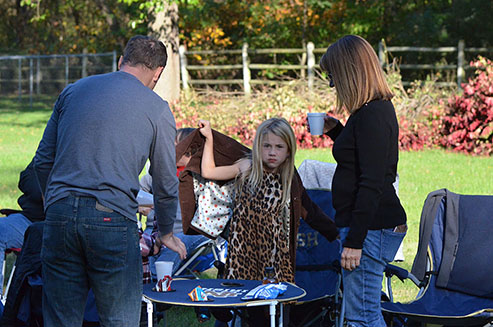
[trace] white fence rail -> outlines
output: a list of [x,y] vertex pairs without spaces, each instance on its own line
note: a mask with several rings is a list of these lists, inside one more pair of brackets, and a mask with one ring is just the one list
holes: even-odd
[[[248,95],[251,91],[251,85],[258,84],[279,84],[284,82],[264,79],[251,79],[251,70],[266,70],[270,69],[291,70],[299,70],[302,77],[307,76],[306,80],[308,89],[312,89],[315,79],[315,69],[320,68],[315,54],[323,54],[327,48],[315,48],[314,43],[308,42],[306,49],[280,49],[276,48],[266,49],[249,49],[248,44],[244,44],[242,50],[202,51],[188,51],[181,45],[180,50],[180,56],[182,83],[182,88],[186,91],[194,85],[242,84],[244,93]],[[459,88],[465,80],[465,68],[466,70],[465,53],[472,53],[479,54],[486,53],[493,54],[493,48],[472,47],[466,48],[463,41],[459,41],[457,47],[439,47],[435,48],[425,47],[390,46],[386,48],[381,41],[377,50],[382,67],[386,65],[386,58],[389,53],[418,52],[457,53],[457,59],[455,63],[445,64],[400,64],[399,69],[404,70],[452,70],[456,76],[456,82],[441,82],[442,85],[452,85],[456,83]],[[242,63],[233,65],[188,65],[187,56],[204,56],[217,54],[241,55]],[[255,63],[251,62],[251,56],[258,54],[295,54],[302,55],[299,64],[277,64]],[[189,71],[224,70],[239,70],[242,69],[242,78],[230,79],[192,79]],[[402,81],[405,86],[410,85],[412,81]]]
[[[234,85],[248,96],[252,91],[252,85],[266,85],[288,83],[284,80],[261,78],[262,74],[257,73],[272,70],[287,72],[306,82],[307,88],[312,89],[316,80],[316,71],[319,67],[317,57],[324,53],[327,48],[316,48],[313,43],[309,42],[305,49],[282,49],[278,48],[262,49],[252,49],[245,43],[241,49],[227,50],[210,50],[206,51],[186,50],[182,45],[179,50],[180,57],[182,89],[186,92],[197,85]],[[18,95],[20,100],[22,96],[28,95],[31,103],[33,95],[47,94],[56,95],[69,83],[89,75],[117,71],[117,52],[113,51],[108,53],[90,54],[42,55],[22,56],[0,56],[0,95]],[[465,70],[468,69],[465,54],[482,54],[488,56],[493,54],[493,48],[472,47],[466,48],[463,40],[459,41],[457,46],[432,48],[428,47],[386,46],[381,42],[377,50],[382,66],[386,66],[386,59],[388,55],[395,56],[404,53],[455,53],[456,61],[444,64],[431,63],[402,63],[398,66],[402,70],[422,70],[439,71],[447,70],[456,76],[456,82],[442,84],[456,84],[460,86],[465,80]],[[231,56],[230,64],[188,64],[189,59],[198,56],[202,57],[211,56]],[[251,62],[258,56],[275,58],[279,56],[295,55],[297,59],[287,63],[268,63],[263,58],[261,62]],[[196,78],[200,75],[205,75],[206,71],[215,71],[220,78]],[[404,85],[409,85],[412,81],[403,81]],[[229,79],[223,77],[230,75],[234,77]]]
[[[459,40],[457,47],[438,47],[434,48],[430,47],[419,47],[397,46],[390,46],[386,47],[381,41],[379,44],[378,53],[381,65],[386,66],[386,58],[388,53],[419,52],[451,53],[457,53],[457,60],[455,64],[400,64],[399,67],[402,70],[414,69],[415,70],[456,70],[456,83],[458,87],[461,87],[461,83],[465,82],[465,69],[468,68],[465,59],[465,54],[468,53],[481,54],[486,53],[493,54],[493,48],[477,47],[470,47],[466,48],[464,40]],[[411,83],[405,81],[405,85]]]

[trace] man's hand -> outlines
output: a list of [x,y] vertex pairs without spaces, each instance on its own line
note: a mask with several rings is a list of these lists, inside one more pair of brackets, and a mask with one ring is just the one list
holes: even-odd
[[153,210],[153,206],[139,206],[138,209],[138,211],[141,215],[148,216],[151,211]]
[[341,255],[341,264],[342,268],[347,269],[345,270],[351,271],[355,269],[360,265],[360,261],[362,253],[362,249],[356,249],[344,247],[343,251]]
[[181,260],[183,260],[186,258],[187,254],[186,248],[183,242],[171,232],[171,233],[165,235],[161,235],[155,240],[157,241],[171,250],[176,251],[179,255]]

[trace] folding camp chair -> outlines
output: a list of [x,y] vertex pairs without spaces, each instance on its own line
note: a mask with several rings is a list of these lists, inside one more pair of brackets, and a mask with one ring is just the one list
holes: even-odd
[[[7,264],[7,254],[14,254],[17,258],[22,248],[11,247],[13,248],[7,248],[5,251],[1,269],[3,278],[5,279],[6,275],[5,276]],[[5,287],[2,294],[0,294],[0,300],[3,306],[5,305],[6,299],[12,280],[15,270],[16,266],[15,260],[11,270]],[[18,210],[8,209],[0,209],[0,214],[7,216],[11,214],[19,212]],[[4,284],[4,280],[1,280],[0,282]]]
[[[14,276],[16,266],[15,262],[14,262],[5,288],[3,292],[4,293],[0,295],[0,300],[2,303],[2,305],[5,305],[6,300],[8,292],[9,289],[12,282],[13,274]],[[21,250],[20,248],[10,248],[5,251],[5,255],[4,259],[2,263],[2,276],[6,277],[5,276],[6,269],[7,263],[7,254],[8,254],[12,253],[16,255],[16,258],[18,256]]]
[[[345,312],[342,289],[342,277],[339,266],[333,263],[339,264],[342,247],[340,240],[329,242],[322,237],[302,221],[299,228],[295,280],[296,284],[305,289],[307,294],[294,309],[291,320],[300,326],[310,326],[316,324],[342,326]],[[332,180],[337,164],[311,160],[304,160],[298,170],[304,186],[311,199],[331,218],[335,218],[335,211],[332,205],[332,195],[331,190]],[[403,261],[402,246],[395,256],[394,261]],[[397,193],[399,180],[398,175],[394,185]],[[299,320],[299,316],[304,317]]]
[[[227,247],[225,239],[219,237],[216,239],[206,239],[188,254],[188,257],[182,262],[181,262],[179,267],[173,274],[173,278],[179,277],[182,278],[199,278],[199,273],[204,271],[214,266],[220,271],[224,265]],[[140,206],[150,206],[153,202],[153,197],[150,193],[140,190],[137,197]],[[144,218],[142,214],[139,212],[139,227],[146,226],[143,222]]]
[[216,267],[220,274],[224,266],[227,248],[227,243],[223,238],[219,237],[216,239],[210,239],[206,240],[195,249],[181,264],[177,271],[173,274],[173,278],[182,277],[200,278],[199,273],[207,270],[213,267]]
[[429,324],[449,326],[482,326],[493,321],[493,274],[492,256],[493,240],[490,233],[493,228],[493,196],[458,195],[445,189],[442,189],[429,194],[424,203],[421,217],[418,248],[411,272],[389,265],[386,273],[389,277],[396,276],[402,280],[409,278],[420,288],[416,299],[408,303],[393,302],[392,292],[388,293],[390,301],[381,302],[383,313],[389,326],[425,326]]
[[[332,326],[335,322],[336,326],[343,325],[341,320],[342,300],[340,286],[341,280],[340,267],[334,266],[334,262],[339,263],[342,248],[340,240],[329,242],[305,222],[301,220],[298,232],[298,239],[296,261],[295,283],[307,292],[306,296],[298,301],[296,306],[291,309],[290,323],[299,326]],[[312,201],[316,203],[327,215],[333,219],[336,212],[332,206],[332,196],[331,192],[332,178],[335,171],[336,164],[312,160],[304,160],[298,170],[304,186]]]
[[[11,286],[8,291],[3,315],[0,319],[0,326],[43,326],[42,309],[42,289],[43,285],[41,273],[41,260],[40,255],[44,222],[35,222],[28,227],[24,235],[23,247],[16,261],[16,269],[12,276]],[[97,313],[94,303],[94,297],[91,291],[85,309],[83,326],[99,326]]]

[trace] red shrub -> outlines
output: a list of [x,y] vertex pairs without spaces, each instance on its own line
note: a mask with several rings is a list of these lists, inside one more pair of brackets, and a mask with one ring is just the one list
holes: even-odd
[[462,84],[464,91],[462,95],[450,98],[446,114],[442,119],[442,124],[441,132],[443,136],[439,142],[443,146],[461,152],[482,155],[493,155],[493,149],[492,143],[493,135],[493,63],[488,59],[480,57],[477,61],[471,62],[471,66],[476,68],[475,76],[466,83]]
[[421,112],[421,117],[409,118],[403,115],[399,117],[399,146],[401,150],[420,150],[424,148],[430,148],[437,143],[441,136],[440,134],[441,126],[441,118],[443,111],[443,105],[442,101],[439,101],[438,105],[428,106],[427,110]]
[[[308,132],[307,113],[311,110],[307,109],[301,109],[298,113],[294,113],[289,117],[287,119],[293,129],[296,139],[298,147],[307,149],[316,148],[324,148],[331,147],[333,143],[331,139],[327,136],[313,136]],[[262,122],[270,117],[276,116],[274,112],[269,111],[259,111],[251,112],[238,118],[236,124],[227,128],[227,134],[237,136],[240,143],[249,146],[253,144],[256,129]],[[330,112],[329,114],[334,116],[334,113]]]

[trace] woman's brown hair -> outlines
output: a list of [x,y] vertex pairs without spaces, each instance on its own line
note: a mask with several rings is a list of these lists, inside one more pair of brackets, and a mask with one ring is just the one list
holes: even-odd
[[320,65],[321,69],[329,73],[335,86],[337,93],[337,106],[339,113],[346,109],[349,113],[353,113],[366,103],[375,100],[390,100],[393,96],[385,78],[385,75],[381,67],[377,56],[373,48],[366,40],[359,36],[355,35],[347,35],[330,45],[320,61]]

